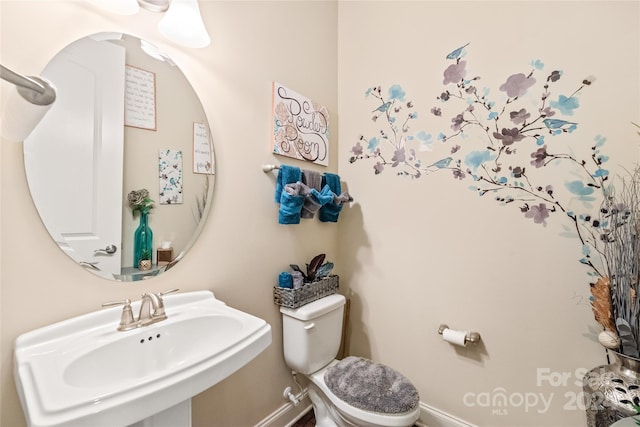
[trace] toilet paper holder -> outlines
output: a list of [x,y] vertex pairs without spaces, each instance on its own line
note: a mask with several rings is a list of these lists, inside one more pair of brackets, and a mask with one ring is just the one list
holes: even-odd
[[[468,343],[478,343],[481,339],[481,335],[477,332],[467,332],[465,336],[465,344]],[[445,329],[450,329],[448,325],[444,324],[441,324],[438,329],[438,335],[442,335]]]

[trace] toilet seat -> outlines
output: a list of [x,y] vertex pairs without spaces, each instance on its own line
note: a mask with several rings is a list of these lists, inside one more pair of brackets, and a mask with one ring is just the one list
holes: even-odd
[[393,368],[362,357],[354,356],[348,356],[327,370],[324,377],[325,383],[334,394],[349,404],[363,410],[388,415],[410,412],[417,408],[419,401],[419,393],[413,384],[404,376]]
[[339,363],[339,360],[334,360],[323,368],[308,376],[314,385],[319,388],[338,410],[349,417],[356,420],[361,420],[369,424],[385,427],[403,427],[412,425],[419,418],[420,410],[419,405],[413,410],[408,412],[395,414],[386,414],[367,411],[355,407],[342,400],[331,391],[324,381],[325,372],[331,367]]

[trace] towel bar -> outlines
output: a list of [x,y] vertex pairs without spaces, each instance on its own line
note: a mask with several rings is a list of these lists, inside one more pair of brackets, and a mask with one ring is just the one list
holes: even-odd
[[280,167],[279,165],[271,164],[266,164],[262,165],[262,171],[266,173],[271,172],[271,171],[280,169]]

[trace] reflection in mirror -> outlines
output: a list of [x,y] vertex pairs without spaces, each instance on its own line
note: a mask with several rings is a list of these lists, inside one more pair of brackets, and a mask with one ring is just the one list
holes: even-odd
[[[148,279],[167,270],[183,257],[196,241],[210,209],[214,181],[215,161],[208,123],[199,98],[182,72],[168,57],[152,45],[135,37],[118,33],[100,33],[74,42],[62,50],[49,63],[41,75],[54,84],[59,98],[47,115],[24,143],[25,168],[30,191],[39,214],[46,228],[59,247],[84,268],[104,278],[122,281]],[[129,193],[148,191],[146,215],[128,199]],[[145,221],[149,229],[146,238],[139,233]]]

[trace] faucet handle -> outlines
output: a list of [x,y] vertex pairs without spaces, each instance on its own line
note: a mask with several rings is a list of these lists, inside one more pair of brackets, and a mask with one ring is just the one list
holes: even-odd
[[177,292],[181,289],[177,288],[172,288],[174,289],[170,289],[170,290],[158,293],[158,297],[159,295],[160,297],[165,295]]
[[117,302],[106,302],[102,304],[102,307],[107,307],[114,306],[123,305],[123,310],[121,315],[121,319],[117,329],[119,331],[124,331],[136,328],[138,325],[133,314],[131,306],[131,299],[126,299],[123,301]]
[[162,300],[162,296],[173,293],[179,291],[178,287],[170,290],[158,293],[157,295],[158,297],[158,306],[155,311],[155,315],[159,317],[162,316],[166,318],[163,299]]

